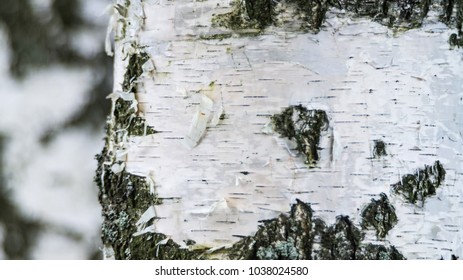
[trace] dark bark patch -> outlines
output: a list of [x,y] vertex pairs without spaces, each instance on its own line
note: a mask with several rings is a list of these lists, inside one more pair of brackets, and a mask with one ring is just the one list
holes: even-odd
[[335,224],[331,226],[322,234],[321,243],[321,249],[319,255],[319,259],[332,259],[355,260],[356,258],[359,247],[364,234],[351,222],[348,216],[341,216],[343,215],[337,217]]
[[379,158],[387,155],[386,148],[386,144],[381,140],[374,140],[373,157],[374,158]]
[[382,193],[381,192],[379,200],[373,199],[371,201],[363,210],[361,214],[362,220],[361,226],[365,229],[369,229],[372,228],[376,230],[376,235],[378,239],[384,239],[389,231],[396,225],[398,220],[395,212],[395,208],[390,204],[386,194]]
[[[145,119],[136,115],[135,109],[132,105],[132,101],[126,101],[120,98],[116,100],[114,111],[115,123],[121,130],[116,130],[119,134],[123,134],[126,128],[128,136],[142,136],[157,133],[152,126],[147,125]],[[143,74],[143,66],[150,58],[148,54],[144,52],[131,54],[124,76],[124,80],[122,86],[123,92],[131,92],[135,94],[137,93],[138,86],[137,85],[139,77]],[[118,136],[124,137],[124,135],[120,135]]]
[[449,44],[451,48],[459,47],[463,47],[463,33],[461,32],[460,31],[460,35],[456,34],[457,33],[452,33],[449,38]]
[[445,178],[445,170],[440,162],[436,161],[432,166],[425,165],[424,169],[419,169],[413,174],[407,174],[403,176],[401,181],[393,185],[392,186],[394,192],[403,196],[409,203],[416,204],[420,203],[420,206],[423,206],[426,198],[436,194],[436,190],[442,183]]
[[[212,21],[216,26],[222,26],[239,32],[245,29],[255,28],[262,31],[267,27],[273,25],[277,25],[280,13],[286,11],[291,7],[295,11],[291,20],[297,21],[301,21],[301,29],[315,32],[319,31],[326,17],[327,11],[332,8],[350,12],[355,16],[365,17],[369,17],[373,20],[395,29],[406,29],[420,27],[423,21],[428,15],[431,9],[441,13],[441,20],[449,24],[456,24],[459,31],[461,28],[463,3],[452,0],[435,1],[431,0],[373,0],[369,1],[349,0],[283,0],[279,1],[271,0],[237,0],[232,3],[232,11],[228,13],[215,16]],[[454,10],[458,11],[454,16]]]
[[362,242],[364,233],[352,223],[348,216],[338,216],[334,225],[327,226],[323,220],[313,217],[313,212],[310,205],[298,200],[291,208],[289,215],[282,214],[274,219],[263,221],[255,235],[247,237],[234,244],[229,253],[230,259],[268,259],[289,260],[332,259],[337,260],[376,259],[405,259],[393,246],[387,247],[380,245],[366,244]]
[[308,25],[306,27],[317,32],[320,28],[326,17],[326,13],[330,7],[329,4],[330,4],[328,0],[286,0],[290,4],[296,5],[298,11],[302,14],[302,18],[304,22]]
[[236,0],[231,3],[232,11],[228,13],[217,15],[215,15],[212,21],[213,25],[228,28],[237,31],[248,29],[254,29],[261,30],[274,23],[275,17],[275,9],[276,2],[272,0],[246,0],[244,1]]
[[320,137],[323,130],[327,130],[329,123],[326,112],[322,110],[309,110],[301,105],[297,105],[285,108],[282,113],[276,114],[271,117],[276,132],[280,134],[280,135],[296,142],[298,152],[304,155],[306,164],[312,165],[316,164],[319,159],[319,153],[318,155]]

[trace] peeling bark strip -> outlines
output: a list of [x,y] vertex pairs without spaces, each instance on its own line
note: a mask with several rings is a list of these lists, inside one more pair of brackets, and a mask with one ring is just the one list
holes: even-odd
[[436,194],[436,190],[442,183],[444,181],[446,172],[442,165],[439,161],[436,161],[433,166],[425,165],[424,169],[417,170],[414,174],[408,174],[403,176],[401,181],[391,186],[396,194],[400,194],[410,203],[415,204],[420,203],[421,206],[423,206],[427,197],[432,196]]
[[277,132],[284,137],[286,137],[290,140],[295,139],[297,146],[297,150],[306,157],[305,161],[307,164],[314,165],[319,160],[319,156],[318,152],[321,132],[328,129],[329,122],[325,111],[321,110],[309,110],[301,105],[297,105],[295,106],[291,106],[285,109],[282,113],[273,115],[271,118]]
[[[102,206],[103,223],[102,228],[102,236],[105,258],[115,258],[120,259],[141,258],[150,251],[146,250],[132,250],[137,248],[136,238],[133,236],[137,231],[136,223],[145,209],[161,202],[154,194],[152,182],[143,177],[130,174],[125,171],[125,160],[128,148],[128,137],[148,135],[156,132],[151,127],[146,125],[145,121],[139,114],[138,105],[136,97],[139,79],[143,72],[143,67],[150,57],[145,53],[139,53],[138,49],[133,53],[126,52],[136,46],[136,40],[129,35],[135,31],[128,29],[130,25],[137,29],[136,7],[131,7],[130,0],[123,3],[115,4],[114,9],[119,13],[114,15],[122,25],[115,31],[117,40],[126,40],[126,45],[118,49],[117,56],[129,55],[130,57],[123,77],[115,77],[115,91],[107,97],[112,100],[112,113],[107,122],[105,144],[102,153],[96,156],[98,167],[96,171],[95,181],[99,189],[99,199]],[[155,241],[165,239],[163,234],[154,234],[151,238]],[[140,5],[137,1],[133,1],[135,6]]]

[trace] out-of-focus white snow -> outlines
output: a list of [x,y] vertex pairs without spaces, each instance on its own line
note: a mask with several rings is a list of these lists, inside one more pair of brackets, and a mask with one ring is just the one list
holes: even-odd
[[[38,259],[84,259],[97,250],[100,242],[99,231],[101,223],[101,212],[97,197],[98,191],[93,179],[97,164],[93,156],[101,151],[104,125],[99,133],[86,129],[68,129],[64,131],[56,131],[56,136],[46,146],[38,142],[45,132],[57,129],[79,110],[88,98],[87,93],[93,82],[90,68],[70,68],[59,66],[45,67],[32,72],[23,80],[14,80],[8,72],[9,58],[7,39],[4,32],[0,31],[0,133],[7,137],[4,162],[5,177],[14,202],[25,216],[36,219],[46,225],[46,229],[38,234],[36,247],[32,249],[32,257]],[[74,45],[86,55],[91,55],[101,50],[108,15],[103,15],[105,7],[110,1],[100,0],[98,1],[82,1],[84,16],[94,23],[100,23],[103,29],[92,34],[84,33],[75,34]],[[36,8],[45,10],[50,7],[43,1],[36,1]],[[0,249],[0,259],[6,257]],[[0,242],[2,239],[2,231],[0,227]]]

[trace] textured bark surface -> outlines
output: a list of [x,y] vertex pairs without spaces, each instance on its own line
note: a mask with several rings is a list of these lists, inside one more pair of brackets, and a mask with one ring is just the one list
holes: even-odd
[[[113,111],[108,121],[105,148],[98,157],[99,165],[96,178],[99,188],[104,220],[102,235],[106,258],[133,259],[382,259],[427,258],[461,253],[461,215],[454,211],[443,224],[435,224],[425,218],[437,219],[437,213],[426,213],[435,207],[456,209],[461,192],[449,183],[442,187],[450,198],[446,205],[424,204],[425,196],[436,196],[436,189],[443,184],[446,166],[439,162],[401,178],[398,169],[411,172],[442,155],[451,171],[445,179],[459,183],[461,150],[457,144],[445,142],[440,152],[435,138],[441,133],[428,111],[419,110],[433,105],[422,94],[433,100],[441,72],[431,67],[430,73],[414,73],[418,63],[407,50],[416,49],[420,43],[413,39],[424,40],[437,48],[449,42],[456,46],[460,37],[461,21],[452,2],[422,1],[194,1],[117,1],[113,18],[115,37],[115,86],[111,96]],[[421,26],[426,23],[434,27],[429,33],[440,32],[439,40],[422,30],[395,37],[394,33]],[[447,54],[437,53],[431,48],[417,54],[439,63]],[[459,65],[446,61],[444,66],[457,83],[463,78],[457,74]],[[447,28],[435,24],[438,14],[452,27],[456,23],[458,35],[450,35]],[[413,229],[414,211],[421,213],[426,232]],[[455,111],[453,120],[442,117],[452,127],[460,123],[461,115]],[[457,150],[455,157],[448,156],[448,150]],[[440,232],[445,235],[445,240],[437,241]],[[418,200],[422,203],[415,209],[413,204]],[[395,195],[390,200],[384,192]],[[444,128],[446,136],[454,135]],[[421,238],[427,242],[412,242]]]

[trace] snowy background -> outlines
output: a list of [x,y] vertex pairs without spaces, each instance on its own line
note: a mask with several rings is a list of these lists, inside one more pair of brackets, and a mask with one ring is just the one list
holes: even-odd
[[100,152],[103,143],[105,118],[109,109],[105,97],[112,89],[112,61],[104,52],[104,41],[109,14],[104,12],[111,0],[84,1],[76,0],[0,0],[0,259],[101,259],[100,230],[101,218],[97,186],[92,182],[96,165],[94,155]]

